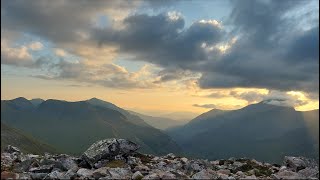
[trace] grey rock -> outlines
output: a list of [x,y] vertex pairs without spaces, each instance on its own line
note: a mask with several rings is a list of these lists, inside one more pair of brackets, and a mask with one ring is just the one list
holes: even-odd
[[130,179],[132,177],[132,173],[130,169],[128,168],[109,168],[109,170],[108,170],[113,180],[114,179]]
[[31,179],[31,177],[29,173],[27,173],[23,172],[25,173],[20,173],[18,179],[27,179],[25,180],[30,179]]
[[218,176],[217,175],[213,170],[209,169],[205,170],[205,169],[197,173],[192,176],[192,179],[216,179]]
[[319,178],[319,169],[315,168],[312,168],[308,167],[302,170],[298,171],[298,175],[299,174],[308,178]]
[[93,171],[88,169],[82,168],[80,168],[77,172],[78,175],[83,177],[88,178],[92,177],[93,173]]
[[136,171],[132,176],[132,179],[135,180],[139,180],[143,178],[144,177],[141,173],[140,171]]
[[224,175],[229,175],[231,173],[230,170],[226,169],[221,169],[217,171],[217,173],[226,174]]
[[50,173],[54,167],[54,165],[42,165],[44,166],[37,167],[33,167],[29,169],[29,172],[36,173]]
[[65,173],[57,171],[52,171],[51,173],[47,174],[47,176],[43,179],[63,179],[66,177],[64,175]]
[[124,155],[129,154],[137,150],[140,146],[130,141],[123,139],[117,139],[113,138],[111,139],[107,139],[99,141],[93,144],[83,153],[82,158],[88,162],[93,167],[95,163],[102,159],[114,159],[115,156],[120,155]]
[[155,173],[150,173],[152,174],[149,174],[146,176],[141,179],[144,179],[146,180],[151,179],[160,179],[160,176],[159,175]]
[[109,168],[107,167],[102,167],[93,171],[92,176],[96,179],[102,177],[111,177],[111,174],[109,172]]
[[31,178],[34,179],[44,179],[47,175],[47,173],[30,173]]
[[284,170],[282,171],[281,171],[275,174],[275,178],[276,177],[280,179],[301,179],[305,178],[305,177],[301,175],[296,172],[295,172],[288,170]]
[[21,153],[20,149],[14,146],[10,145],[8,145],[4,150],[4,152],[11,153],[19,153],[20,154]]

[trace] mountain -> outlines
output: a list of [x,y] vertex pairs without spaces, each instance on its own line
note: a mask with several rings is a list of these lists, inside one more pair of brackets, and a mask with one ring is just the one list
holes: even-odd
[[50,144],[65,153],[77,154],[86,149],[89,145],[98,140],[106,138],[126,138],[142,145],[141,151],[145,153],[160,154],[165,154],[169,152],[175,152],[179,153],[180,149],[176,143],[167,135],[161,131],[147,124],[140,118],[125,111],[120,108],[112,107],[110,108],[99,105],[93,105],[93,101],[89,101],[70,102],[50,99],[43,102],[36,107],[29,101],[23,98],[18,99],[8,100],[1,101],[1,121],[19,130],[29,133],[34,137]]
[[159,117],[155,117],[138,113],[133,111],[129,111],[131,114],[139,116],[142,119],[147,123],[152,126],[159,129],[164,130],[170,128],[177,127],[175,126],[180,126],[186,123],[185,121],[174,120],[169,118]]
[[213,159],[231,157],[247,157],[254,158],[265,161],[278,162],[282,159],[285,154],[293,155],[302,155],[318,159],[319,146],[319,121],[318,110],[310,112],[302,112],[296,111],[291,107],[277,106],[262,102],[247,106],[241,109],[229,111],[213,110],[199,116],[183,126],[171,129],[167,131],[173,138],[185,151],[190,153],[190,155],[203,158]]
[[21,151],[25,153],[43,154],[46,152],[54,153],[59,152],[51,146],[38,140],[37,140],[28,134],[25,133],[11,127],[1,122],[1,152],[8,145],[12,145],[20,148]]
[[44,102],[44,100],[39,98],[37,98],[29,100],[35,107],[38,106],[43,102]]

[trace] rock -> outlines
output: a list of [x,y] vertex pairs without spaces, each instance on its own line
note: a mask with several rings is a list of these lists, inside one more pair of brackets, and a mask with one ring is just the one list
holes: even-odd
[[154,173],[150,174],[148,174],[148,175],[142,178],[143,179],[147,179],[145,180],[152,179],[160,179],[160,176],[158,174]]
[[26,180],[31,179],[31,178],[30,174],[26,173],[20,173],[19,176],[18,180],[19,179],[25,179]]
[[88,178],[92,177],[93,173],[93,171],[88,169],[82,168],[80,168],[77,172],[78,175],[83,177]]
[[1,174],[1,179],[18,179],[19,178],[19,174],[12,172],[2,171]]
[[55,165],[42,165],[44,166],[37,167],[33,167],[29,169],[29,172],[36,173],[50,173],[52,170],[54,166]]
[[221,179],[228,179],[229,177],[229,176],[225,174],[217,173],[218,178]]
[[174,159],[176,156],[172,153],[170,153],[166,155],[165,158],[169,158]]
[[34,179],[44,179],[47,175],[47,173],[30,173],[31,178]]
[[90,146],[83,154],[82,157],[85,160],[92,166],[94,166],[94,162],[95,163],[102,159],[114,159],[115,156],[120,155],[126,155],[131,153],[137,150],[140,146],[130,141],[123,139],[117,139],[113,138],[111,139],[107,139],[99,141]]
[[146,166],[141,164],[141,165],[136,166],[134,169],[134,171],[149,171],[150,170],[149,167]]
[[102,167],[93,171],[92,176],[96,179],[100,178],[101,177],[107,177],[105,176],[111,177],[111,175],[108,170],[110,169],[107,167]]
[[19,148],[9,145],[4,149],[4,152],[11,153],[9,154],[14,153],[19,153],[20,155],[21,151],[20,152]]
[[71,179],[77,176],[77,173],[76,173],[78,170],[79,169],[75,170],[71,169],[67,171],[64,175],[64,179]]
[[179,159],[182,161],[180,162],[187,163],[188,161],[188,159],[184,157]]
[[224,175],[229,175],[231,173],[230,170],[226,169],[221,169],[217,171],[217,173],[226,174]]
[[281,171],[275,174],[277,176],[274,176],[280,179],[302,179],[305,177],[301,175],[296,172],[291,171],[287,170],[282,170],[284,171]]
[[197,173],[192,176],[192,179],[213,179],[217,178],[217,176],[213,170],[209,169],[205,170],[205,169]]
[[298,171],[298,175],[299,174],[308,178],[319,178],[319,169],[307,167],[308,168],[306,168],[302,170]]
[[143,178],[144,176],[140,173],[142,172],[137,171],[132,175],[132,179],[135,180],[139,180]]
[[244,178],[245,176],[245,174],[241,171],[237,171],[239,172],[236,172],[237,177],[240,178]]
[[284,159],[284,165],[285,165],[289,168],[290,168],[294,171],[296,172],[303,169],[307,167],[306,159],[305,159],[301,157],[295,157],[289,156],[285,156]]
[[52,171],[51,173],[47,174],[48,175],[44,178],[47,179],[65,179],[64,173],[65,175],[65,173],[57,171]]
[[252,176],[247,176],[243,178],[239,178],[242,179],[256,179],[258,178],[254,175],[250,175]]
[[110,174],[112,179],[130,179],[132,177],[132,173],[130,169],[126,168],[109,168],[109,170],[108,170]]
[[70,157],[67,157],[59,159],[60,162],[63,168],[67,170],[71,169],[76,168],[78,167],[77,163]]

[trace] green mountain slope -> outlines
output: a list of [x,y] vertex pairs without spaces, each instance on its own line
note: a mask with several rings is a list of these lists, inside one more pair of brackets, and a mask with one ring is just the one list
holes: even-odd
[[264,103],[257,103],[238,110],[221,112],[217,113],[209,112],[196,118],[184,126],[172,129],[167,131],[180,146],[187,152],[194,156],[203,158],[216,159],[232,157],[241,157],[246,156],[250,158],[255,158],[263,161],[280,162],[284,155],[304,155],[309,157],[318,158],[318,150],[317,145],[319,141],[316,137],[319,127],[319,117],[315,115],[316,112],[312,113],[314,118],[307,118],[306,113],[309,115],[309,113],[296,111],[292,108],[272,105]]
[[[180,148],[170,137],[159,130],[152,127],[136,116],[132,119],[119,111],[97,105],[93,105],[87,101],[71,102],[55,100],[46,100],[36,107],[31,104],[33,108],[26,110],[22,110],[18,108],[11,102],[16,100],[2,101],[1,114],[1,121],[6,123],[15,128],[22,130],[31,134],[35,137],[51,144],[55,147],[62,150],[64,153],[79,154],[86,150],[90,145],[98,140],[106,138],[125,138],[142,145],[141,151],[145,153],[164,154],[171,152],[180,152]],[[23,100],[25,105],[27,100]]]
[[59,152],[51,146],[40,141],[35,139],[29,135],[11,127],[1,122],[1,152],[8,145],[12,145],[18,147],[22,152],[27,153],[39,154],[43,154],[46,152],[55,153]]

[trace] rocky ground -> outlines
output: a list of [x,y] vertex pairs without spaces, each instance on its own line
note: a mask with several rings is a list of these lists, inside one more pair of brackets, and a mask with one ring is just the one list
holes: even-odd
[[123,139],[106,139],[95,143],[79,157],[75,157],[64,154],[45,154],[44,156],[31,154],[24,154],[17,148],[12,146],[8,146],[1,155],[1,179],[6,179],[10,178],[15,179],[161,179],[259,179],[319,179],[319,169],[317,163],[312,160],[301,157],[294,157],[286,156],[282,165],[272,164],[259,162],[253,159],[240,158],[240,159],[231,158],[226,160],[218,160],[212,161],[196,159],[188,159],[184,157],[178,157],[173,154],[169,154],[165,156],[156,156],[137,153],[139,145]]

